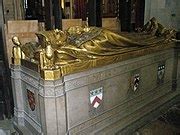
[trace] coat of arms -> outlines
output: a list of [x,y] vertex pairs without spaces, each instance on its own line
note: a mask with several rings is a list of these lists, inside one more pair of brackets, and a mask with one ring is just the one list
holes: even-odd
[[34,93],[27,89],[27,96],[30,109],[33,111],[35,110],[35,104],[36,106],[35,102],[35,98]]
[[97,107],[101,104],[103,97],[103,87],[101,87],[94,90],[91,90],[90,93],[90,101],[91,105],[95,108],[99,108]]
[[138,74],[134,74],[132,78],[132,80],[131,85],[134,92],[138,90],[140,81],[140,75]]
[[157,83],[159,84],[164,82],[165,66],[163,63],[163,65],[159,65],[158,67],[157,76]]

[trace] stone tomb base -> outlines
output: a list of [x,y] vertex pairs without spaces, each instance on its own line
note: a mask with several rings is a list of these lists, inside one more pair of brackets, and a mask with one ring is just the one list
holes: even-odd
[[98,135],[105,134],[109,135],[126,133],[124,134],[130,134],[136,131],[136,129],[153,119],[159,116],[163,110],[174,104],[178,101],[179,92],[180,88],[174,85],[174,81],[178,82],[180,77],[177,70],[178,56],[173,48],[156,53],[140,57],[101,67],[102,68],[96,68],[78,73],[67,75],[58,80],[51,81],[43,80],[38,72],[33,71],[25,67],[13,65],[11,66],[12,82],[15,106],[14,111],[14,126],[19,133],[28,134],[33,134],[62,135],[68,134],[71,135],[86,135],[93,134]]

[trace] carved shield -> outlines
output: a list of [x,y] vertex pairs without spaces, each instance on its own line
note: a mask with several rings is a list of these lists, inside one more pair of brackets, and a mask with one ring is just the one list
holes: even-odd
[[91,105],[95,108],[98,108],[102,101],[103,97],[103,87],[99,87],[101,88],[95,89],[90,91],[90,101]]
[[139,87],[140,79],[140,75],[139,74],[135,74],[134,76],[133,74],[132,80],[132,84],[131,84],[133,91],[137,91]]
[[165,65],[160,65],[158,66],[157,79],[157,83],[163,83],[164,79],[165,69]]
[[30,109],[33,111],[35,110],[35,106],[36,106],[35,102],[35,98],[34,93],[27,89],[27,96]]

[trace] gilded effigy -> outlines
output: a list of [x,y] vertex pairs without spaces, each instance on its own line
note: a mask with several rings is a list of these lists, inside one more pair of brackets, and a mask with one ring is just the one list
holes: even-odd
[[14,64],[21,64],[20,59],[23,59],[37,64],[41,72],[41,76],[45,79],[49,80],[57,79],[64,75],[76,72],[83,71],[95,67],[103,66],[109,64],[115,63],[120,61],[150,53],[154,51],[161,50],[162,48],[166,48],[173,45],[172,43],[176,32],[173,30],[169,30],[165,28],[153,18],[142,28],[137,29],[137,33],[114,33],[108,30],[100,28],[87,26],[83,27],[78,26],[72,27],[65,31],[62,31],[57,29],[49,31],[44,31],[36,33],[38,38],[39,42],[30,42],[22,45],[17,37],[13,37],[13,41],[15,45],[13,50]]

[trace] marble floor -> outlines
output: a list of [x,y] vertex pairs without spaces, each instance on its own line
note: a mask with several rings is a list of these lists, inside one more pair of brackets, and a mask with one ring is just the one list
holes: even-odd
[[[171,107],[169,110],[168,110],[157,119],[156,119],[137,130],[134,135],[180,135],[180,105],[176,106]],[[0,135],[16,135],[15,131],[12,124],[12,120],[6,119],[4,120],[0,120]]]
[[136,135],[180,135],[180,129],[174,126],[175,125],[168,124],[158,120],[155,121],[146,125],[140,129],[136,132]]
[[4,119],[6,120],[1,120],[0,123],[0,135],[16,135],[15,132],[14,128],[13,127],[12,120],[10,119]]
[[172,107],[163,114],[157,119],[140,128],[136,133],[136,135],[180,135],[180,105],[176,105]]

